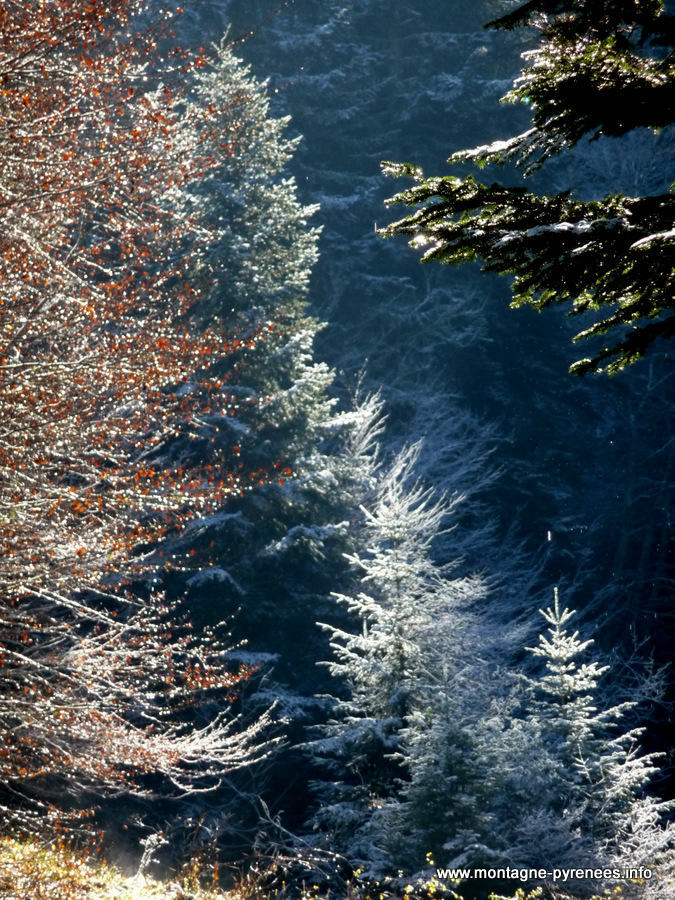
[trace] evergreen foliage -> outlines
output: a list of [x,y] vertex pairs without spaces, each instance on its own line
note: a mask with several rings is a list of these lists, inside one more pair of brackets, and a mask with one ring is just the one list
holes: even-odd
[[[359,631],[329,627],[334,658],[328,665],[330,673],[348,686],[349,698],[335,701],[335,719],[324,728],[324,736],[309,745],[311,752],[325,758],[334,782],[316,784],[321,804],[314,825],[329,832],[332,845],[378,878],[405,865],[415,871],[415,853],[421,850],[402,814],[400,795],[413,771],[418,798],[428,785],[426,769],[432,763],[432,747],[427,743],[418,767],[408,765],[408,754],[419,757],[423,741],[415,739],[418,731],[425,733],[430,691],[437,670],[447,671],[449,645],[459,643],[463,636],[462,608],[482,597],[485,589],[477,577],[451,578],[452,565],[435,562],[432,548],[455,504],[444,498],[438,499],[414,477],[421,447],[419,443],[403,450],[380,477],[372,505],[363,508],[363,550],[347,557],[358,574],[359,593],[335,595],[350,611]],[[406,741],[415,747],[403,754]],[[409,844],[402,851],[401,834]],[[433,783],[436,791],[443,782],[441,778]]]
[[626,702],[603,708],[600,680],[610,667],[581,661],[593,640],[580,640],[578,632],[570,633],[565,626],[575,614],[567,608],[561,609],[556,588],[553,606],[541,612],[549,627],[531,652],[545,662],[544,672],[536,679],[527,679],[529,711],[525,731],[530,748],[525,764],[532,767],[528,799],[505,829],[516,842],[510,851],[529,865],[553,865],[553,859],[561,860],[560,865],[580,865],[592,868],[650,867],[659,870],[662,879],[650,886],[652,896],[663,890],[673,871],[675,828],[664,819],[673,804],[650,797],[645,790],[658,768],[655,755],[640,755],[637,741],[644,729],[622,729],[622,720],[635,704]]
[[[426,178],[419,167],[386,163],[385,172],[412,177],[417,184],[391,200],[422,208],[384,230],[384,235],[407,234],[415,246],[431,245],[422,258],[455,265],[480,257],[486,271],[514,274],[514,304],[530,303],[539,309],[558,303],[566,305],[574,316],[591,311],[591,323],[575,339],[609,335],[610,342],[571,367],[578,375],[603,368],[611,375],[640,358],[657,338],[673,336],[672,294],[673,197],[668,193],[652,197],[628,197],[614,193],[594,202],[573,199],[568,192],[543,196],[506,184],[477,182],[473,176]],[[504,100],[525,102],[532,111],[532,128],[516,137],[452,155],[450,163],[502,164],[514,162],[530,174],[550,157],[578,143],[584,137],[619,136],[640,127],[662,128],[674,119],[669,96],[675,72],[669,50],[673,45],[673,20],[662,3],[600,2],[527,3],[491,25],[508,28],[536,24],[542,34],[539,47],[524,54],[528,64]]]
[[[551,628],[531,652],[545,661],[545,670],[537,679],[495,669],[478,656],[464,600],[480,596],[480,584],[460,586],[460,600],[431,592],[394,603],[364,594],[342,598],[365,622],[361,633],[332,630],[336,660],[329,667],[351,686],[349,699],[337,702],[337,717],[309,749],[326,757],[334,782],[317,784],[321,804],[314,825],[329,832],[333,846],[377,878],[401,870],[420,872],[427,854],[447,867],[552,869],[557,867],[598,869],[647,868],[659,871],[645,896],[661,896],[672,874],[675,830],[666,820],[672,804],[650,796],[645,789],[658,769],[655,755],[641,755],[636,742],[643,729],[622,728],[622,720],[635,704],[603,705],[600,680],[610,667],[580,661],[591,643],[564,628],[574,613],[559,607],[557,589],[553,606],[542,613]],[[359,558],[366,583],[373,583],[364,557]],[[598,879],[596,889],[609,886]]]
[[349,520],[370,487],[370,448],[379,415],[378,401],[357,396],[347,410],[338,414],[329,392],[334,376],[326,364],[314,361],[313,343],[321,325],[305,311],[309,277],[316,258],[317,231],[306,224],[316,208],[299,203],[294,179],[287,177],[286,166],[298,143],[283,136],[289,120],[270,116],[267,86],[253,77],[225,41],[220,45],[213,65],[201,71],[194,82],[190,100],[199,108],[223,110],[217,121],[206,123],[202,137],[220,163],[195,185],[186,203],[191,216],[216,236],[196,271],[201,284],[200,312],[205,320],[233,323],[242,336],[240,347],[222,370],[232,408],[229,417],[203,416],[192,430],[191,441],[177,441],[172,448],[175,461],[198,458],[218,467],[275,472],[274,479],[252,478],[224,509],[195,523],[171,544],[168,551],[181,559],[181,571],[164,572],[165,582],[173,593],[188,589],[187,601],[197,620],[210,625],[224,618],[239,645],[231,657],[258,674],[243,703],[247,719],[274,705],[277,733],[283,734],[289,746],[260,772],[238,776],[208,806],[209,823],[228,807],[231,831],[239,821],[242,832],[238,844],[229,837],[231,856],[246,851],[259,824],[259,793],[275,814],[283,807],[292,826],[305,818],[307,772],[298,764],[297,744],[307,723],[326,715],[326,702],[317,699],[316,661],[326,656],[328,642],[316,626],[316,616],[339,622],[330,594],[347,578],[343,552],[350,546]]
[[[267,90],[233,54],[230,46],[222,44],[215,68],[199,77],[195,93],[200,103],[222,106],[227,99],[227,113],[213,130],[214,147],[220,148],[221,166],[199,185],[191,197],[196,215],[219,235],[199,272],[204,284],[203,309],[205,317],[236,322],[246,336],[262,333],[261,339],[246,341],[228,369],[230,390],[238,406],[215,437],[206,420],[190,450],[203,456],[226,452],[234,439],[237,466],[272,467],[277,477],[271,481],[251,480],[246,489],[228,505],[227,514],[204,520],[184,537],[197,552],[187,574],[193,606],[207,610],[214,605],[228,616],[238,637],[246,641],[246,658],[275,659],[276,688],[269,687],[269,694],[289,703],[294,717],[300,714],[306,669],[312,669],[318,651],[312,613],[326,598],[340,571],[354,475],[349,466],[352,427],[359,428],[360,411],[338,414],[328,392],[334,376],[326,364],[313,360],[313,343],[321,325],[305,312],[310,271],[316,259],[317,230],[307,228],[307,221],[317,208],[299,203],[295,183],[284,171],[297,142],[283,137],[289,120],[270,117]],[[216,555],[219,572],[210,580],[200,550]],[[235,142],[242,152],[230,152]]]

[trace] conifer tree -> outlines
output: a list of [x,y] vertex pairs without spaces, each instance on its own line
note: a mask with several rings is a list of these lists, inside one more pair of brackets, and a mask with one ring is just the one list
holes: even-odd
[[[213,68],[201,72],[193,92],[196,104],[224,110],[220,119],[205,124],[205,139],[220,162],[193,190],[189,203],[193,215],[217,234],[198,270],[203,287],[201,309],[206,320],[234,322],[244,337],[239,352],[227,361],[228,387],[237,406],[226,420],[215,423],[205,417],[187,452],[225,460],[238,467],[271,468],[276,477],[267,481],[253,478],[230,504],[226,515],[203,519],[185,538],[194,550],[191,583],[196,605],[209,596],[209,572],[201,566],[204,552],[219,558],[213,584],[222,609],[240,608],[234,624],[238,634],[250,641],[250,649],[279,655],[279,669],[298,685],[305,671],[296,654],[313,653],[311,634],[298,647],[295,627],[306,620],[304,604],[314,604],[330,580],[331,567],[324,556],[340,558],[347,506],[342,491],[349,481],[344,451],[354,416],[337,414],[328,392],[334,377],[328,366],[313,359],[313,343],[320,324],[306,313],[306,297],[311,269],[315,261],[317,232],[306,224],[316,208],[299,203],[295,183],[284,170],[298,142],[283,137],[289,120],[271,118],[265,84],[257,80],[223,41]],[[266,635],[267,627],[274,632],[274,641]]]
[[[545,670],[539,678],[526,680],[532,693],[527,729],[537,758],[543,763],[542,778],[533,779],[537,789],[509,825],[519,847],[515,854],[529,865],[548,864],[555,858],[594,868],[650,867],[658,870],[665,881],[654,881],[650,888],[654,895],[672,875],[675,832],[672,824],[664,824],[664,817],[673,804],[655,799],[646,792],[647,785],[658,770],[656,755],[640,755],[637,740],[644,729],[621,730],[621,721],[634,704],[628,701],[602,709],[600,680],[610,667],[580,661],[593,641],[580,639],[578,632],[570,633],[565,626],[575,613],[566,608],[561,610],[556,588],[553,606],[541,612],[549,627],[531,652],[545,662]],[[550,829],[541,827],[548,820]]]
[[[610,667],[580,661],[593,641],[584,641],[564,627],[575,613],[560,607],[556,589],[553,607],[541,612],[550,628],[531,652],[546,663],[540,678],[526,678],[480,666],[449,675],[450,665],[436,666],[427,681],[426,706],[421,706],[401,734],[401,757],[409,776],[391,810],[392,833],[399,836],[397,858],[405,860],[412,848],[419,860],[425,850],[450,867],[489,867],[623,869],[646,867],[654,872],[653,880],[643,886],[644,896],[661,896],[672,876],[675,831],[666,818],[673,804],[651,797],[646,789],[658,768],[656,755],[640,755],[637,741],[643,729],[621,729],[622,720],[635,704],[630,701],[603,707],[600,680]],[[613,885],[611,878],[597,877],[595,889]],[[614,878],[627,890],[625,878]]]
[[[571,197],[569,191],[541,195],[505,183],[482,184],[471,175],[426,178],[419,167],[386,163],[387,173],[412,177],[416,185],[392,199],[422,208],[384,230],[385,235],[407,234],[415,246],[429,245],[423,258],[455,265],[481,258],[487,271],[513,274],[514,305],[529,303],[540,309],[560,302],[574,315],[590,313],[591,324],[574,339],[609,336],[609,344],[595,347],[592,356],[577,361],[570,370],[580,374],[604,369],[613,374],[643,356],[654,340],[675,334],[670,285],[672,277],[673,197],[669,194],[633,197],[612,193],[600,200],[584,201]],[[669,97],[675,73],[671,52],[675,38],[673,19],[663,3],[607,2],[580,3],[575,0],[526,2],[490,25],[506,29],[536,25],[542,37],[539,47],[526,53],[527,65],[504,100],[526,103],[532,113],[532,127],[515,137],[452,155],[450,164],[473,163],[478,165],[516,163],[529,175],[549,159],[586,138],[619,137],[639,128],[658,130],[672,122],[675,110]]]
[[[231,656],[258,673],[255,688],[247,690],[246,713],[254,718],[273,703],[277,732],[282,731],[288,744],[259,781],[245,773],[236,785],[238,800],[230,818],[247,820],[249,842],[258,823],[258,792],[274,813],[283,809],[294,827],[305,818],[306,767],[298,765],[297,745],[308,722],[325,717],[327,704],[314,695],[328,679],[314,664],[327,654],[327,640],[315,625],[316,617],[337,622],[341,618],[329,596],[347,576],[343,553],[350,545],[350,518],[371,487],[371,449],[380,416],[378,399],[360,396],[340,414],[330,393],[334,375],[326,364],[315,361],[313,343],[320,326],[305,310],[309,278],[316,256],[317,231],[307,224],[316,207],[302,205],[285,168],[298,143],[283,136],[289,120],[271,117],[266,85],[253,77],[224,40],[212,64],[202,69],[194,80],[190,101],[197,108],[221,111],[205,120],[199,134],[217,163],[184,199],[186,213],[215,236],[200,260],[195,275],[201,286],[199,310],[205,321],[231,323],[242,337],[237,351],[224,363],[222,373],[230,403],[229,416],[204,415],[192,430],[190,441],[177,440],[172,447],[174,464],[196,458],[218,468],[274,472],[273,479],[250,478],[224,508],[195,522],[163,551],[181,559],[181,571],[164,572],[167,590],[188,590],[188,602],[198,620],[211,625],[223,618],[240,646]],[[217,800],[222,808],[229,800],[225,791]]]
[[401,763],[402,737],[413,721],[425,707],[427,679],[451,640],[458,639],[461,628],[461,606],[481,596],[483,589],[478,578],[450,578],[450,565],[435,564],[432,547],[455,503],[435,496],[415,478],[415,467],[422,447],[419,443],[403,450],[380,478],[371,508],[363,507],[363,551],[347,556],[358,575],[358,593],[335,595],[338,602],[349,608],[358,629],[354,631],[328,626],[335,660],[327,664],[330,672],[347,685],[350,697],[336,702],[334,721],[324,729],[324,736],[309,745],[311,752],[325,758],[335,781],[316,785],[322,803],[314,823],[330,833],[335,846],[372,874],[380,876],[397,868],[402,862],[394,822],[400,822],[399,795],[407,774]]

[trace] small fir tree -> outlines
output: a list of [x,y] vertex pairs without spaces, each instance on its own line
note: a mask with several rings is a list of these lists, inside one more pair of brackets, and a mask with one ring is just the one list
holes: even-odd
[[[556,588],[553,606],[541,611],[548,625],[548,636],[541,635],[538,646],[530,651],[545,662],[545,671],[538,680],[526,679],[532,695],[529,718],[531,739],[543,746],[548,760],[546,782],[538,786],[539,802],[525,812],[525,826],[520,832],[533,840],[530,849],[521,845],[520,857],[528,860],[528,865],[554,858],[596,867],[659,866],[664,872],[672,868],[674,827],[662,823],[663,816],[673,805],[647,796],[645,788],[657,770],[656,755],[639,755],[637,741],[643,729],[620,730],[621,720],[635,704],[627,701],[605,709],[599,708],[600,680],[610,667],[579,661],[593,640],[581,641],[578,632],[570,633],[565,627],[575,613],[566,608],[561,610]],[[533,828],[533,817],[540,822],[547,818],[558,823],[552,834]]]

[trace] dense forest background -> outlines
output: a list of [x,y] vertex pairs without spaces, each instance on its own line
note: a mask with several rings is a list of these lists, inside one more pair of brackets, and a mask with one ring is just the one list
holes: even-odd
[[[437,174],[451,153],[526,129],[528,108],[498,104],[521,67],[520,54],[537,40],[533,33],[485,31],[482,25],[505,10],[501,3],[410,3],[392,8],[390,4],[242,3],[207,4],[185,18],[186,33],[218,36],[225,27],[237,53],[268,83],[274,113],[291,116],[290,133],[302,137],[290,166],[303,202],[320,204],[312,221],[322,228],[309,296],[312,311],[324,325],[316,338],[316,353],[338,373],[332,390],[343,404],[356,390],[380,392],[388,418],[380,441],[384,458],[423,438],[414,473],[440,494],[464,497],[453,512],[454,531],[433,546],[437,564],[455,563],[454,576],[481,573],[487,594],[480,600],[484,646],[495,667],[525,664],[522,647],[534,642],[541,627],[537,609],[548,604],[553,584],[579,613],[579,627],[614,664],[615,681],[603,685],[609,696],[619,696],[639,668],[669,663],[672,650],[670,512],[672,437],[668,348],[659,346],[646,361],[613,378],[570,376],[573,327],[559,310],[510,309],[508,282],[479,272],[478,263],[458,271],[422,265],[401,240],[383,241],[375,231],[394,216],[382,204],[398,187],[380,174],[382,160],[405,160]],[[667,191],[675,166],[670,130],[656,137],[639,132],[584,144],[534,175],[535,189],[549,193],[569,188],[585,199],[620,191],[636,195]],[[633,721],[648,726],[643,742],[649,750],[669,751],[672,729],[668,696],[645,701]],[[305,796],[298,783],[299,811],[287,795],[278,804],[294,820],[304,813]],[[295,664],[300,693],[310,693],[317,676]],[[669,797],[669,764],[666,760],[657,788]],[[506,182],[520,184],[523,174],[513,169]]]
[[[607,644],[633,627],[653,639],[653,615],[667,609],[670,581],[668,541],[668,378],[662,355],[615,379],[571,379],[565,374],[575,351],[565,339],[565,316],[509,310],[507,283],[471,272],[422,268],[401,242],[381,243],[373,229],[393,216],[382,203],[398,187],[380,175],[381,160],[407,160],[431,172],[442,171],[445,158],[459,149],[484,144],[527,126],[527,110],[497,104],[516,76],[529,35],[486,32],[482,25],[501,11],[500,3],[415,5],[393,10],[375,3],[357,6],[238,4],[234,1],[210,11],[214,36],[229,22],[236,48],[261,78],[269,78],[274,108],[292,115],[292,129],[303,137],[291,167],[304,200],[321,204],[315,220],[323,228],[309,302],[325,325],[316,348],[327,362],[354,382],[364,367],[369,383],[382,388],[388,407],[392,443],[399,436],[427,438],[429,459],[448,454],[471,456],[470,443],[453,450],[451,444],[471,440],[470,427],[451,438],[441,430],[460,414],[495,429],[500,477],[491,481],[485,499],[503,537],[515,523],[531,554],[546,550],[548,579],[575,586],[575,604],[585,607],[601,594],[613,597],[591,611],[597,623],[612,619]],[[656,194],[671,182],[674,163],[667,130],[652,145],[643,134],[588,144],[538,176],[540,189],[571,188],[589,198],[613,191]],[[448,461],[436,480],[440,489],[453,482],[452,466]],[[669,642],[660,618],[659,641]]]
[[[236,336],[208,376],[225,398],[221,417],[198,378],[175,396],[206,394],[202,409],[176,404],[179,423],[166,441],[129,459],[183,468],[222,493],[135,544],[123,576],[70,586],[76,605],[62,607],[62,581],[31,592],[30,620],[39,667],[27,682],[36,693],[114,643],[113,682],[128,661],[139,681],[114,701],[133,734],[166,730],[167,742],[131,780],[124,758],[104,791],[93,771],[62,780],[32,762],[33,747],[54,734],[48,718],[34,726],[22,771],[11,766],[0,806],[11,828],[28,833],[54,813],[64,790],[66,816],[95,805],[94,823],[118,859],[147,872],[176,870],[188,858],[234,862],[256,853],[284,861],[283,878],[334,878],[355,872],[377,881],[430,874],[439,866],[672,863],[672,678],[668,668],[675,645],[671,597],[675,563],[671,541],[675,384],[665,343],[616,377],[571,375],[574,329],[561,310],[511,309],[508,280],[480,272],[479,262],[456,269],[425,264],[401,239],[385,239],[377,232],[396,216],[384,203],[401,187],[380,170],[383,160],[407,161],[441,174],[449,154],[526,130],[530,120],[526,105],[499,104],[538,38],[532,29],[486,32],[483,24],[516,5],[505,0],[411,0],[405,4],[303,0],[203,0],[187,7],[158,42],[163,53],[174,40],[200,54],[188,74],[181,129],[199,134],[217,161],[178,187],[170,180],[164,201],[201,235],[199,249],[181,265],[196,300],[176,313]],[[669,127],[584,143],[543,167],[529,181],[542,194],[571,189],[580,198],[664,193],[675,179],[675,144]],[[21,615],[4,613],[7,647],[26,642]],[[188,662],[172,662],[173,686],[158,688],[165,660],[185,650]],[[164,642],[143,672],[144,632]],[[50,647],[64,647],[65,668],[47,676]],[[17,727],[13,693],[2,718],[7,733]],[[84,727],[68,764],[93,745]],[[468,896],[505,886],[492,883],[459,887]],[[500,178],[520,186],[523,173],[508,166]],[[180,631],[188,620],[201,640],[193,645]],[[68,219],[63,246],[78,241]],[[228,487],[204,470],[230,473]],[[161,629],[151,616],[161,592]],[[186,235],[166,245],[178,256]],[[175,290],[174,272],[157,282]]]
[[[382,204],[398,187],[380,174],[381,160],[406,160],[438,173],[451,152],[489,142],[527,127],[528,110],[498,103],[518,72],[530,35],[485,31],[482,24],[499,13],[503,3],[413,3],[394,9],[384,4],[242,3],[204,6],[197,20],[215,39],[226,26],[237,51],[269,85],[274,112],[292,115],[291,132],[303,136],[291,166],[302,200],[321,205],[312,221],[323,228],[308,300],[324,327],[317,337],[317,354],[339,373],[338,388],[345,394],[361,381],[383,393],[388,417],[385,445],[389,450],[424,436],[425,444],[418,466],[438,490],[469,494],[459,515],[457,546],[477,532],[463,565],[500,581],[499,595],[513,619],[531,618],[553,584],[559,584],[604,649],[639,647],[666,663],[672,648],[671,620],[670,477],[672,438],[669,418],[671,380],[665,346],[630,371],[613,378],[570,378],[572,327],[559,311],[510,310],[508,283],[470,267],[459,271],[422,266],[401,241],[383,242],[374,230],[394,216]],[[675,162],[668,128],[653,141],[641,133],[586,144],[536,175],[538,189],[553,191],[571,186],[579,196],[592,197],[615,191],[656,194],[672,181]],[[521,584],[512,581],[519,566],[537,574]],[[464,475],[466,460],[482,461],[479,474]],[[669,716],[664,715],[657,729],[669,745]],[[520,552],[526,554],[516,567],[509,560]]]

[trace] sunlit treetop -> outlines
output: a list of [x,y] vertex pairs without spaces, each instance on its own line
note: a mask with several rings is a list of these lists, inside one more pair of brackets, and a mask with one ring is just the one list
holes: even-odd
[[[655,339],[675,335],[675,199],[670,193],[659,197],[629,198],[616,194],[591,203],[571,198],[570,192],[540,197],[520,187],[478,183],[473,177],[426,178],[418,167],[386,163],[386,173],[413,177],[415,186],[391,199],[421,208],[383,231],[385,235],[408,234],[414,246],[427,246],[423,259],[455,264],[481,258],[487,271],[513,275],[514,306],[526,302],[540,309],[554,303],[568,304],[571,316],[591,312],[591,322],[575,339],[608,335],[610,341],[571,367],[578,374],[601,370],[613,373],[642,357]],[[521,135],[452,155],[450,165],[470,162],[480,167],[513,163],[529,175],[551,157],[575,145],[584,138],[619,137],[640,126],[656,130],[675,120],[675,17],[658,0],[533,0],[489,24],[499,28],[536,27],[541,38],[538,47],[525,53],[525,68],[504,100],[528,104],[533,126]]]

